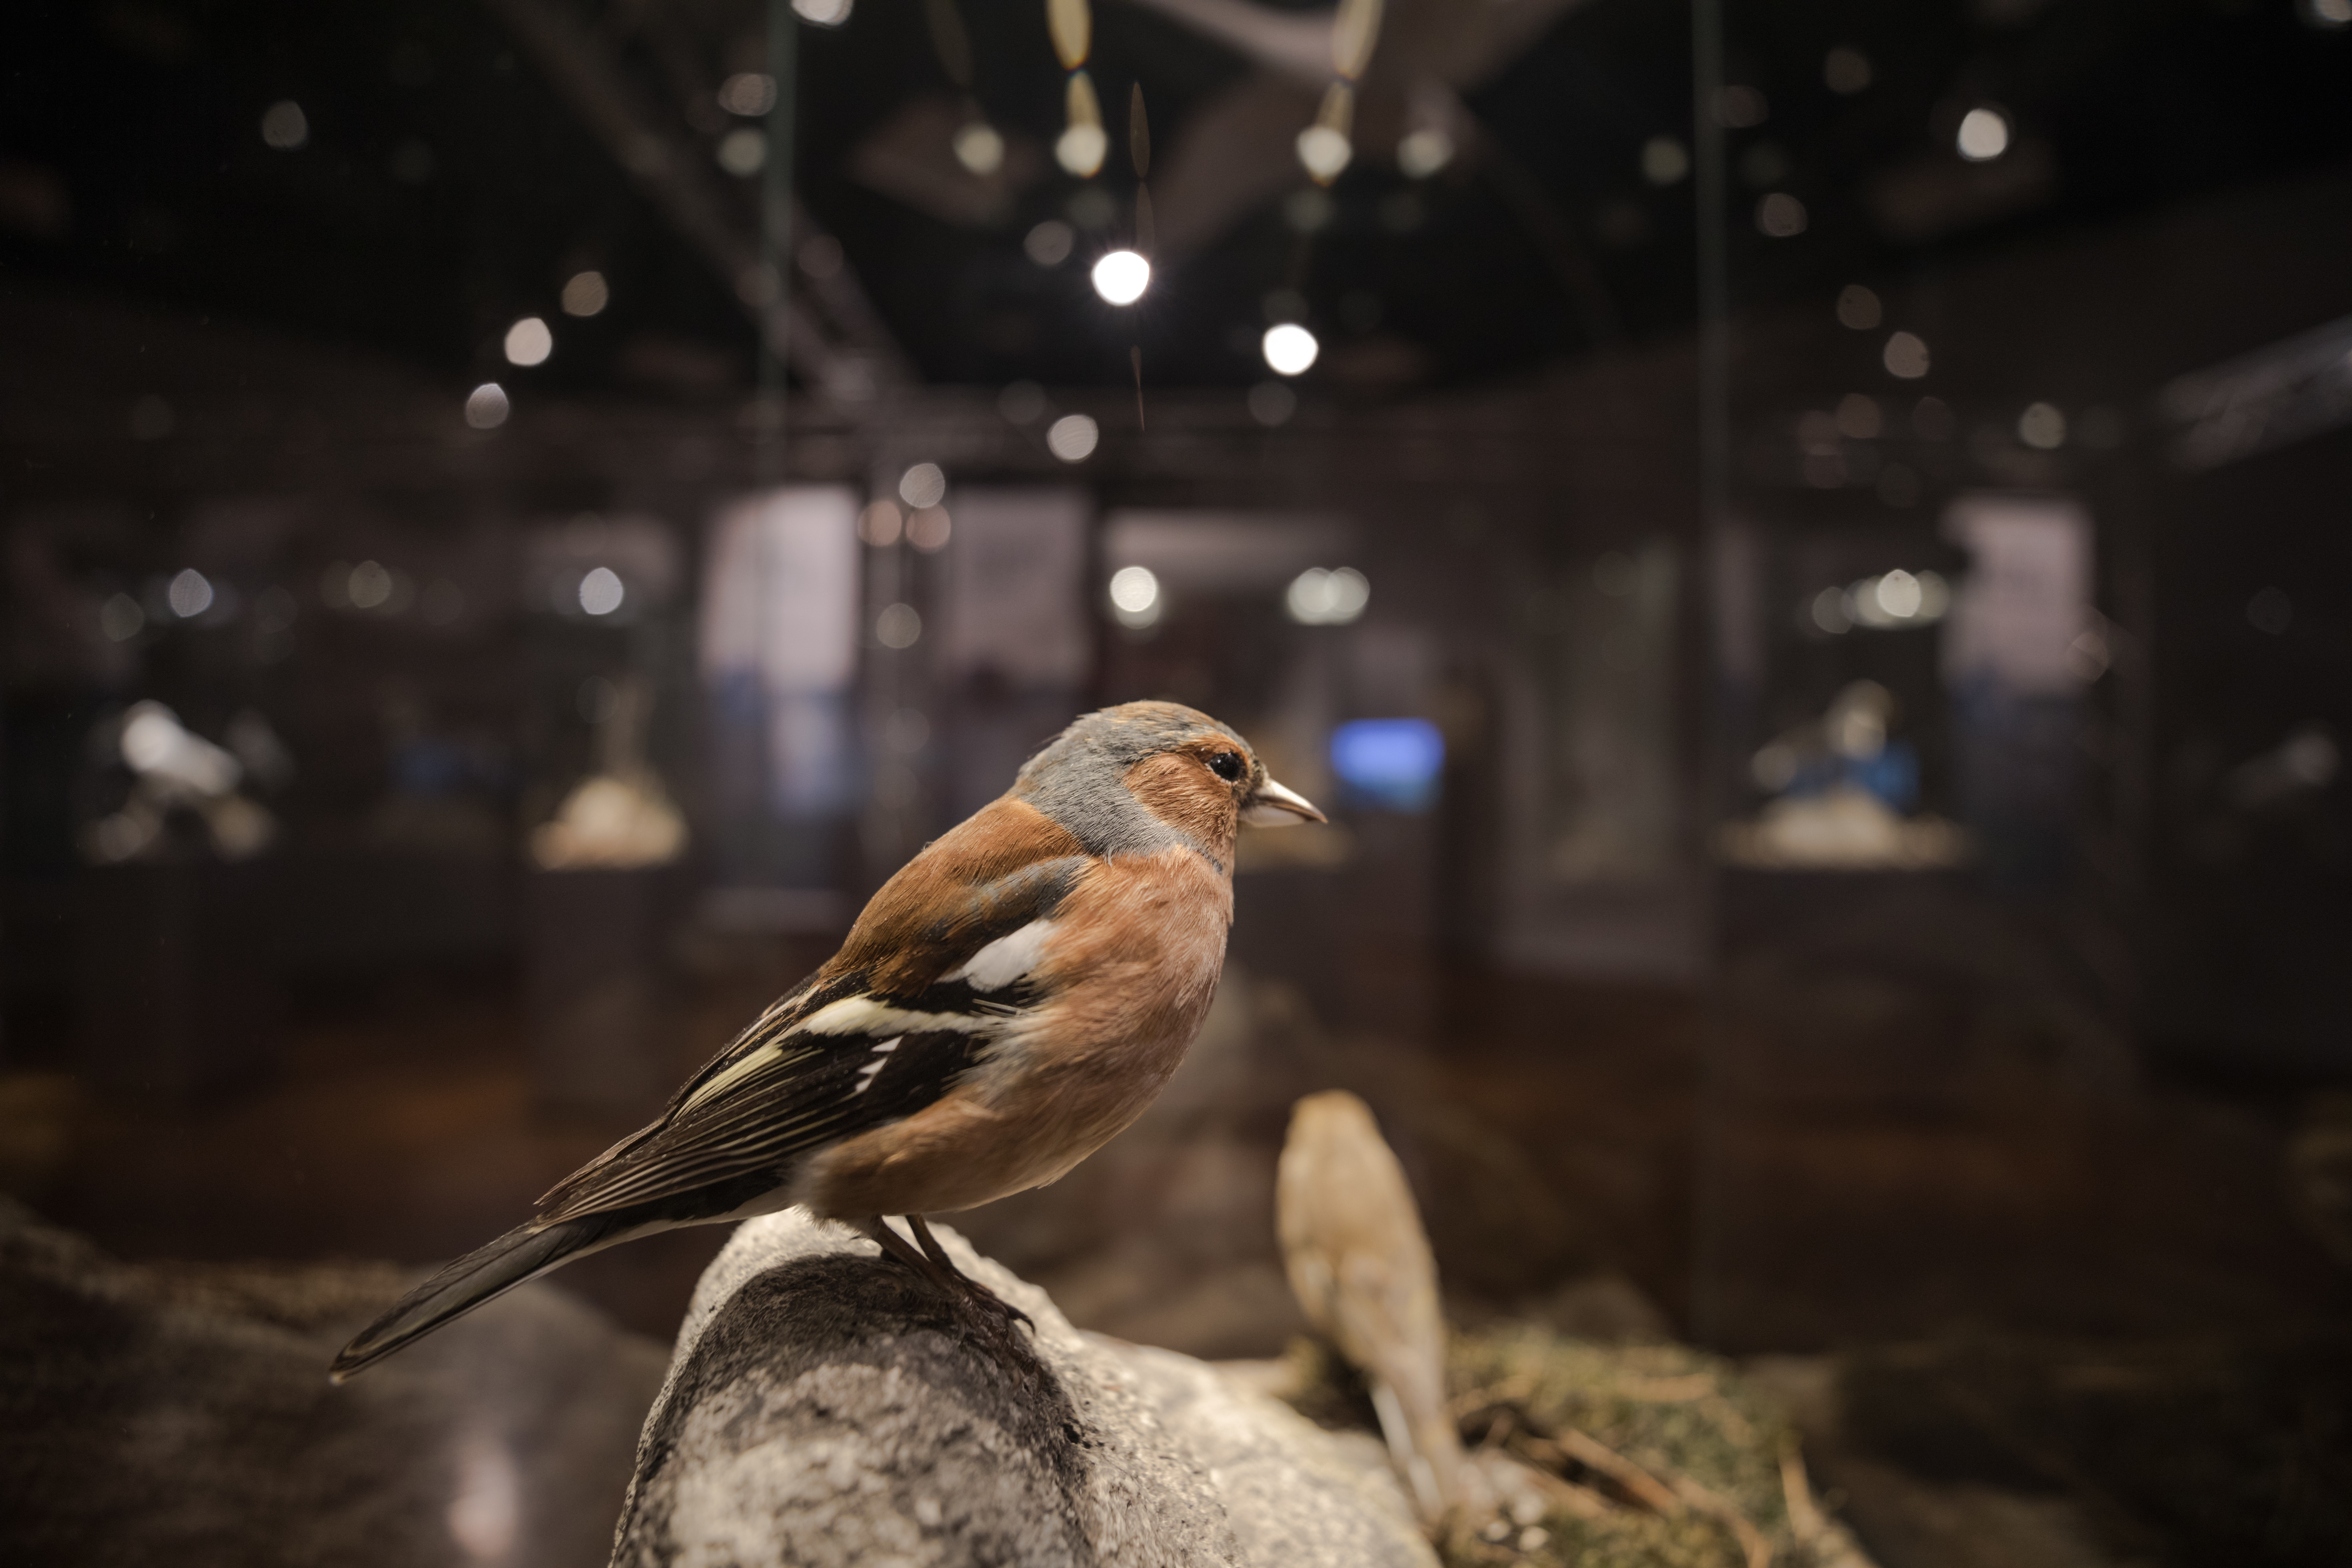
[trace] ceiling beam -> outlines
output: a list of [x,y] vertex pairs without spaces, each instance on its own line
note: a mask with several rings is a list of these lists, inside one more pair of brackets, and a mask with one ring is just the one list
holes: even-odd
[[[734,216],[699,150],[669,130],[638,90],[611,47],[576,20],[561,0],[483,0],[483,4],[507,26],[547,78],[669,226],[718,275],[768,341],[809,385],[838,403],[863,404],[918,382],[912,368],[845,265],[825,279],[807,279],[815,295],[781,286],[784,280],[770,276],[754,237]],[[804,205],[794,200],[792,233],[803,244],[821,232]],[[790,257],[779,257],[773,265],[787,268]]]

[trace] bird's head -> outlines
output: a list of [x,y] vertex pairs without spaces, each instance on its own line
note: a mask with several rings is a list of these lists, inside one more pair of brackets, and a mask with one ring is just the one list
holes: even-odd
[[1227,866],[1239,825],[1276,826],[1328,819],[1309,801],[1274,780],[1250,745],[1230,728],[1192,708],[1149,700],[1103,710],[1076,720],[1024,766],[1013,791],[1068,829],[1097,854],[1148,852],[1181,837]]

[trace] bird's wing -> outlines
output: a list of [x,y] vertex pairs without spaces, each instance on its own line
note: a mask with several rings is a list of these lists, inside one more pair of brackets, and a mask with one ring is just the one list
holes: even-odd
[[[765,1172],[782,1175],[802,1153],[912,1114],[940,1099],[985,1058],[1010,1024],[1040,999],[1029,977],[1057,906],[1087,862],[1083,856],[1051,856],[1006,868],[1000,854],[948,866],[931,865],[920,890],[924,918],[911,922],[887,884],[832,963],[772,1007],[683,1087],[659,1119],[558,1185],[541,1201],[540,1225],[677,1198]],[[902,879],[954,845],[952,834],[899,874]],[[878,921],[907,940],[878,943],[869,927]]]

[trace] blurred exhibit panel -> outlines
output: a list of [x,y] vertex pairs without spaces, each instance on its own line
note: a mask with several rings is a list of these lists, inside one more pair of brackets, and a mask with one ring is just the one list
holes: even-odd
[[2076,811],[2083,691],[2108,660],[2092,599],[2092,525],[2081,506],[2063,499],[1964,496],[1955,500],[1945,517],[1945,531],[1968,552],[1966,574],[1941,634],[1944,674],[1952,696],[1957,803],[1976,831],[1986,874],[1999,881],[2051,882],[2063,872],[2064,846]]
[[1577,557],[1519,588],[1528,600],[1527,626],[1503,729],[1507,772],[1505,876],[1498,954],[1504,961],[1560,973],[1651,982],[1688,982],[1706,963],[1700,864],[1693,852],[1693,778],[1682,692],[1685,577],[1675,544],[1654,538],[1633,547]]
[[698,655],[710,724],[710,801],[722,884],[823,889],[837,877],[842,833],[859,799],[860,771],[853,697],[857,667],[860,582],[855,493],[844,487],[788,487],[731,502],[712,520],[704,568]]
[[939,750],[947,782],[942,802],[947,821],[960,821],[1002,792],[1028,756],[1080,710],[1094,665],[1094,618],[1088,612],[1093,500],[1087,491],[1074,487],[1032,489],[961,485],[949,493],[953,535],[943,558],[947,582],[938,603],[941,628],[935,660],[936,711],[915,735],[911,717],[884,737],[892,749],[919,751],[934,719],[942,731]]

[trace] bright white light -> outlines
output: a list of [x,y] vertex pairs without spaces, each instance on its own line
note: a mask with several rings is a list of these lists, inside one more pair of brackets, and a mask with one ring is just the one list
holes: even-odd
[[267,145],[281,151],[298,150],[306,144],[310,135],[306,114],[299,104],[291,100],[281,100],[269,106],[261,120],[260,132]]
[[1352,160],[1352,147],[1348,137],[1335,128],[1318,124],[1302,131],[1296,140],[1296,151],[1301,163],[1314,179],[1327,184],[1337,177]]
[[792,10],[804,20],[820,26],[837,26],[848,20],[853,9],[853,0],[793,0]]
[[1057,419],[1048,429],[1046,442],[1049,451],[1061,461],[1074,464],[1083,461],[1096,450],[1099,437],[1098,426],[1093,418],[1082,413],[1073,413]]
[[186,568],[171,579],[166,594],[167,601],[173,614],[183,619],[192,618],[202,614],[213,605],[215,597],[213,586],[204,575],[194,568]]
[[582,610],[591,616],[607,616],[618,610],[625,602],[626,591],[622,579],[610,567],[597,566],[584,575],[578,589],[578,599]]
[[2063,445],[2067,435],[2067,423],[2063,413],[2054,405],[2045,402],[2035,402],[2021,414],[2017,427],[2020,439],[2027,446],[2042,450],[2053,450]]
[[1129,565],[1114,573],[1108,584],[1108,595],[1115,615],[1123,624],[1132,627],[1148,626],[1159,619],[1163,607],[1158,578],[1150,570],[1139,565]]
[[1066,129],[1055,141],[1056,162],[1074,177],[1087,178],[1099,171],[1108,150],[1108,138],[1101,127],[1089,124],[1076,124]]
[[2011,130],[2006,118],[2000,110],[1988,107],[1980,107],[1968,111],[1959,125],[1956,139],[1957,150],[1963,158],[1972,162],[1985,162],[1998,158],[2009,148]]
[[767,137],[761,130],[748,125],[732,130],[719,141],[716,154],[717,162],[728,173],[740,178],[749,178],[758,174],[765,165],[768,151]]
[[219,796],[236,787],[244,769],[231,753],[184,728],[173,710],[162,704],[150,700],[132,705],[118,742],[124,763],[141,774],[167,782],[203,795]]
[[523,367],[534,366],[543,363],[550,357],[552,348],[552,333],[544,320],[535,315],[518,320],[506,333],[503,344],[504,355],[511,364]]
[[1879,630],[1930,624],[1941,618],[1950,607],[1950,588],[1939,574],[1928,570],[1916,574],[1898,568],[1877,576],[1858,580],[1843,590],[1824,589],[1812,605],[1813,620],[1825,631],[1843,631],[1855,624]]
[[1644,178],[1654,185],[1669,186],[1681,181],[1689,173],[1690,162],[1688,152],[1679,141],[1671,136],[1660,135],[1650,138],[1644,144],[1641,155],[1641,168]]
[[962,126],[953,137],[952,147],[958,161],[971,174],[983,178],[999,172],[1003,163],[1006,149],[1003,137],[994,128],[983,121],[974,121]]
[[944,497],[947,486],[943,470],[937,463],[922,462],[912,466],[903,473],[898,488],[900,497],[909,508],[921,509],[939,505]]
[[1057,219],[1048,219],[1036,224],[1024,239],[1024,252],[1032,261],[1042,267],[1056,267],[1068,258],[1076,236],[1068,224]]
[[1262,338],[1262,353],[1267,365],[1278,374],[1294,377],[1302,374],[1314,364],[1319,353],[1319,343],[1310,331],[1297,323],[1286,322],[1270,327]]
[[562,307],[566,313],[577,317],[592,317],[601,312],[609,302],[609,289],[605,279],[597,270],[586,270],[574,275],[563,286],[561,297]]
[[1455,149],[1452,138],[1440,127],[1424,127],[1410,132],[1400,141],[1397,150],[1397,160],[1401,171],[1410,178],[1419,179],[1426,178],[1443,170],[1454,159]]
[[1882,357],[1885,369],[1899,379],[1918,379],[1927,374],[1930,365],[1928,348],[1923,340],[1912,332],[1899,331],[1890,335],[1884,349]]
[[125,642],[136,636],[144,626],[145,616],[136,601],[128,595],[118,592],[106,601],[100,610],[100,631],[112,642]]
[[745,117],[755,117],[766,114],[773,107],[776,97],[776,84],[774,79],[762,73],[742,72],[728,78],[719,89],[718,101],[728,112]]
[[485,430],[496,428],[507,421],[509,411],[509,400],[502,388],[497,383],[484,383],[469,395],[465,406],[465,420],[470,427]]
[[875,634],[877,641],[886,647],[899,651],[911,647],[919,639],[922,628],[920,616],[913,607],[903,603],[893,603],[883,609],[877,617]]
[[1906,571],[1897,569],[1885,574],[1876,582],[1874,594],[1878,607],[1895,620],[1908,620],[1916,616],[1922,605],[1924,595],[1917,578]]
[[1349,566],[1331,570],[1309,568],[1294,579],[1286,593],[1286,608],[1291,619],[1304,625],[1344,625],[1360,617],[1369,601],[1369,583],[1362,574]]
[[1149,286],[1151,269],[1149,261],[1134,251],[1122,249],[1108,252],[1096,263],[1091,274],[1093,285],[1098,295],[1108,303],[1119,306],[1130,305],[1140,298]]
[[2305,0],[2300,8],[2309,25],[2324,29],[2337,29],[2352,24],[2352,0]]

